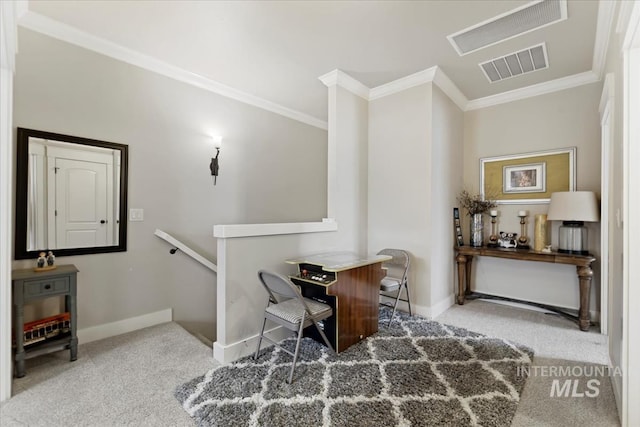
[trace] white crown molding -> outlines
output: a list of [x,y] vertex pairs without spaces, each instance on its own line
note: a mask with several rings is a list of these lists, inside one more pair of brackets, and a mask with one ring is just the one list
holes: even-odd
[[[606,55],[616,2],[600,1],[593,61],[593,70],[578,74],[486,97],[468,100],[451,79],[437,66],[429,68],[376,87],[371,89],[338,68],[318,78],[327,86],[338,85],[369,101],[384,97],[423,84],[433,82],[463,111],[467,111],[524,99],[598,81],[606,60]],[[168,77],[243,103],[257,107],[327,131],[328,122],[236,89],[216,81],[193,73],[133,50],[82,31],[34,12],[26,11],[25,2],[21,1],[16,3],[20,18],[18,24],[23,27]],[[623,19],[622,13],[630,8],[623,4],[618,17],[618,27]]]
[[0,6],[0,65],[2,69],[7,69],[14,73],[15,69],[15,55],[17,52],[17,22],[18,12],[17,3],[11,2],[7,2],[1,1]]
[[339,69],[336,69],[319,77],[319,80],[328,87],[336,85],[344,88],[366,100],[369,100],[370,89],[362,83]]
[[632,9],[630,11],[628,21],[625,30],[624,39],[622,43],[622,50],[623,54],[631,49],[638,48],[638,44],[640,37],[640,2],[635,2],[634,0]]
[[387,96],[422,84],[433,82],[436,71],[439,67],[435,66],[428,69],[420,71],[415,73],[390,82],[371,89],[369,95],[369,100],[373,100]]
[[433,82],[435,84],[463,111],[467,108],[468,100],[451,79],[443,72],[441,68],[437,67],[436,66],[436,70]]
[[633,1],[620,1],[620,7],[618,11],[617,21],[615,30],[618,35],[624,32],[628,24],[631,14],[634,3]]
[[615,86],[614,85],[615,80],[614,73],[608,73],[605,77],[603,88],[599,105],[599,110],[601,119],[602,119],[605,108],[608,102],[613,106],[614,90]]
[[600,79],[592,70],[581,73],[557,79],[494,95],[475,99],[468,102],[466,111],[474,110],[533,97],[540,95],[547,94],[599,81]]
[[46,35],[93,51],[142,68],[223,96],[278,114],[303,123],[326,130],[328,126],[327,122],[264,99],[233,88],[213,80],[193,73],[141,53],[87,33],[34,12],[26,12],[19,22],[20,26]]
[[370,89],[362,83],[339,69],[334,70],[319,77],[319,80],[328,87],[336,85],[340,86],[369,101],[384,97],[422,84],[433,83],[437,85],[460,109],[464,110],[468,101],[464,95],[455,84],[439,67],[435,66],[430,68]]
[[598,8],[598,12],[592,66],[592,70],[601,80],[606,61],[606,57],[614,18],[614,13],[617,2],[600,0]]

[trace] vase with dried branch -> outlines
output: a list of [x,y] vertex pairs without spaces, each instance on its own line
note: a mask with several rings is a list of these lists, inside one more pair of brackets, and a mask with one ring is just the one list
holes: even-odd
[[484,228],[483,215],[488,212],[492,208],[497,206],[496,202],[491,198],[485,198],[478,194],[472,194],[466,189],[461,191],[457,199],[461,206],[466,210],[470,217],[470,245],[473,247],[480,247],[483,245],[484,237]]

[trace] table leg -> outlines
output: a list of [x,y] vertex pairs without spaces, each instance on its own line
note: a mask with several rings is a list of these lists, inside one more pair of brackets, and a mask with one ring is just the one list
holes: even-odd
[[465,291],[464,287],[465,281],[465,275],[467,260],[467,256],[460,254],[456,255],[456,260],[458,268],[458,292],[457,301],[459,305],[463,305],[465,298]]
[[590,298],[590,290],[593,274],[593,272],[590,266],[577,266],[577,273],[579,278],[580,296],[579,321],[579,326],[582,331],[588,331],[590,326],[589,304]]
[[14,334],[16,341],[16,346],[14,359],[16,364],[16,376],[20,378],[25,376],[25,356],[26,354],[24,348],[24,332],[23,328],[24,322],[24,307],[22,303],[13,306],[15,315],[14,324]]
[[471,272],[472,266],[473,256],[467,256],[466,269],[465,280],[466,278],[466,286],[465,295],[470,295],[471,293]]

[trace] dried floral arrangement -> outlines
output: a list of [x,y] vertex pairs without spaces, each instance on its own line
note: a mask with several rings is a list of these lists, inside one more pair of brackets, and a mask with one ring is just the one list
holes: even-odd
[[462,190],[457,199],[461,206],[466,209],[469,215],[479,214],[483,214],[487,212],[492,208],[497,206],[496,202],[490,198],[484,200],[480,194],[476,194],[474,195],[465,189],[466,190]]

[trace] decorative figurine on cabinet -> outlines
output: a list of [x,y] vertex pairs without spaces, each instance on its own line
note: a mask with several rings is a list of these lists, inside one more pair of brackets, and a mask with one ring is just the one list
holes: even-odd
[[40,251],[39,256],[37,259],[36,267],[39,268],[44,268],[47,262],[46,254],[45,252],[41,252]]
[[55,257],[52,251],[48,251],[47,258],[47,264],[49,267],[53,267],[55,262]]

